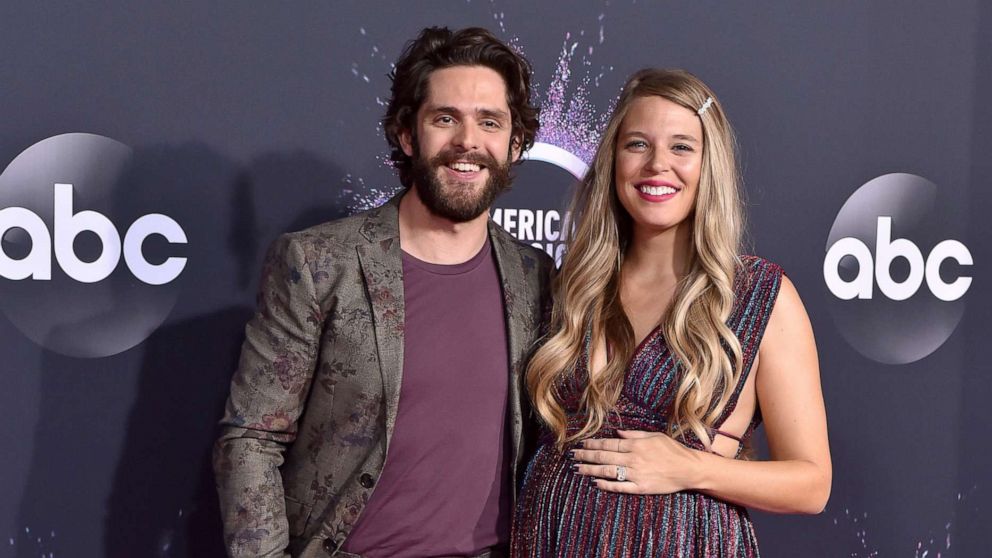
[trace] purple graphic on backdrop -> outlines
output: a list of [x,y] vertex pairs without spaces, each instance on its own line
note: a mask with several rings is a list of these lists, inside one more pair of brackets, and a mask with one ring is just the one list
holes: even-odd
[[[581,45],[580,40],[574,39],[571,33],[566,33],[553,76],[548,88],[539,94],[541,110],[540,119],[541,125],[537,138],[538,143],[551,145],[570,153],[587,165],[591,163],[610,110],[599,110],[590,100],[590,94],[593,88],[598,88],[603,77],[612,67],[601,69],[594,77],[589,70],[594,49],[591,45],[577,60],[575,54]],[[574,64],[587,70],[577,78],[573,78]],[[603,18],[602,13],[600,19],[599,45],[604,41]]]
[[566,210],[567,201],[579,180],[584,176],[594,156],[609,110],[600,110],[591,100],[591,94],[612,67],[600,67],[594,76],[592,59],[596,46],[605,41],[605,16],[601,13],[597,19],[598,32],[591,42],[584,31],[565,34],[551,80],[546,88],[535,85],[540,106],[540,127],[535,144],[524,156],[526,160],[518,167],[513,189],[496,200],[492,218],[520,241],[545,251],[560,265],[566,248],[569,216]]

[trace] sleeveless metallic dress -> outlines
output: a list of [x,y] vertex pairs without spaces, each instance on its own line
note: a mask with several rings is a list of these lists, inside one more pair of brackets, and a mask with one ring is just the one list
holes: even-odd
[[[570,469],[571,461],[556,449],[549,431],[543,430],[538,450],[528,466],[514,519],[510,556],[520,558],[759,557],[752,521],[744,508],[691,490],[664,495],[629,495],[602,491]],[[671,415],[677,381],[677,367],[659,328],[645,337],[632,358],[617,407],[595,438],[616,437],[616,429],[664,431]],[[728,324],[741,342],[745,371],[716,427],[732,413],[755,357],[781,283],[782,268],[758,257],[745,256],[734,286],[736,301]],[[588,374],[584,361],[559,386],[568,417],[568,432],[577,432],[586,420],[578,411],[578,402]],[[757,409],[744,438],[761,422]],[[698,450],[705,447],[696,438],[683,443]]]

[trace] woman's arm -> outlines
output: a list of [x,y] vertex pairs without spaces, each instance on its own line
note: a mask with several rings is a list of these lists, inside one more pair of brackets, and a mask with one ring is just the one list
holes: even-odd
[[[696,490],[736,504],[777,513],[820,513],[825,506],[829,495],[832,475],[825,416],[814,337],[807,314],[791,281],[784,277],[760,347],[755,384],[770,451],[770,461],[742,461],[688,448],[663,434],[642,432],[620,432],[621,439],[585,440],[583,449],[574,451],[578,473],[600,478],[594,481],[600,489],[617,492],[646,494]],[[626,467],[626,482],[616,482],[618,464]]]

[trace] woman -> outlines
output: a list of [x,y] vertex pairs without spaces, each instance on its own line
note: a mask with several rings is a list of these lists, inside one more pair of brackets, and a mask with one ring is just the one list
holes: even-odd
[[[527,374],[528,391],[544,425],[540,447],[529,465],[514,522],[512,555],[522,557],[758,556],[756,540],[745,506],[778,513],[820,513],[830,493],[831,467],[815,346],[809,321],[796,290],[777,265],[760,258],[740,255],[743,219],[732,132],[718,99],[704,83],[684,71],[652,70],[640,70],[628,81],[605,131],[594,162],[573,199],[573,234],[558,280],[549,336],[531,360]],[[771,461],[742,460],[741,449],[759,421],[764,420]]]

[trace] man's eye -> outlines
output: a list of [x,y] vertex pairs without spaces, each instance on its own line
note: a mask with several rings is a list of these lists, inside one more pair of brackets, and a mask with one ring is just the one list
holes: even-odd
[[443,116],[439,116],[435,121],[440,124],[450,124],[454,122],[454,119],[450,116],[445,116],[447,115]]
[[501,127],[500,123],[496,121],[491,120],[487,120],[482,123],[484,127],[489,128],[497,129]]

